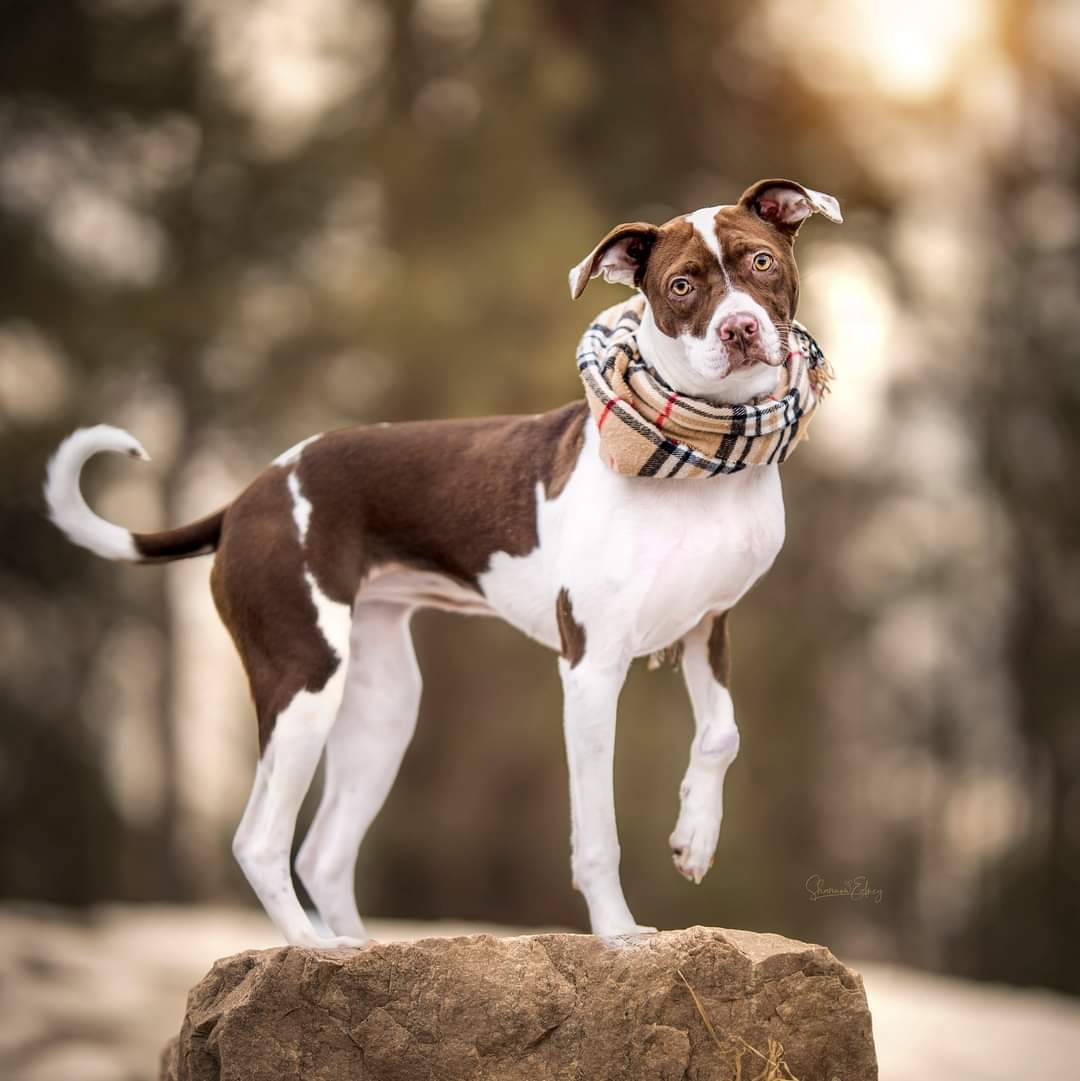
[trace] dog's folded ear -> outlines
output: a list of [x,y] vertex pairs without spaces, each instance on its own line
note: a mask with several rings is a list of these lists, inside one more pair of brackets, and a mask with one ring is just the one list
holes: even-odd
[[577,299],[593,277],[603,274],[605,280],[633,286],[640,284],[648,257],[659,231],[657,227],[649,223],[635,222],[620,225],[611,230],[592,251],[589,255],[569,271],[569,286],[572,299]]
[[816,212],[837,223],[843,220],[837,199],[830,195],[807,188],[793,181],[782,179],[769,179],[759,181],[747,189],[740,198],[739,205],[748,208],[760,218],[790,236],[794,236],[804,220]]

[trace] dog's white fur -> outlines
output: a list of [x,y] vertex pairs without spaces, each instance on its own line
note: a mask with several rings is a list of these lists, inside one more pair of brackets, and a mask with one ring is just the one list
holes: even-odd
[[618,879],[619,850],[614,812],[613,761],[616,704],[630,661],[684,639],[684,671],[697,726],[687,772],[680,791],[681,811],[671,845],[686,848],[678,867],[686,876],[700,882],[711,862],[720,826],[722,782],[739,744],[731,696],[709,671],[706,646],[712,614],[729,610],[771,565],[784,541],[784,514],[778,467],[760,467],[700,484],[616,475],[599,457],[595,428],[589,424],[581,457],[564,491],[552,501],[537,493],[540,546],[525,558],[497,554],[480,584],[494,612],[526,633],[557,650],[554,600],[560,587],[566,587],[586,639],[585,655],[575,668],[560,660],[565,699],[564,724],[571,779],[573,875],[587,902],[595,934],[619,935],[635,930]]
[[[683,640],[683,670],[696,724],[672,842],[680,872],[699,883],[711,864],[721,824],[723,779],[740,746],[730,693],[709,669],[708,640],[712,617],[731,608],[772,564],[784,540],[784,513],[778,467],[765,465],[700,483],[620,476],[607,467],[598,453],[596,426],[587,423],[585,445],[562,492],[550,501],[539,484],[535,493],[539,545],[526,557],[497,553],[480,579],[482,597],[433,572],[384,565],[364,582],[352,607],[331,602],[306,575],[324,638],[347,661],[319,693],[300,691],[277,718],[234,842],[234,853],[263,905],[289,943],[316,946],[359,945],[368,939],[354,899],[353,880],[358,847],[388,793],[415,727],[421,681],[409,634],[411,612],[423,605],[496,615],[553,649],[560,649],[555,602],[561,588],[568,591],[575,620],[584,628],[586,649],[579,663],[558,662],[564,690],[564,723],[570,778],[573,876],[588,905],[592,930],[603,937],[640,932],[620,885],[613,782],[616,703],[631,660]],[[775,388],[778,369],[769,363],[730,370],[716,329],[729,311],[754,313],[770,351],[780,348],[777,329],[749,295],[732,290],[718,307],[703,339],[669,338],[659,330],[647,306],[638,342],[644,356],[676,390],[721,401],[746,401]],[[89,456],[105,449],[146,457],[137,440],[118,429],[102,426],[69,436],[49,465],[46,494],[53,518],[72,540],[110,559],[136,559],[131,533],[92,514],[79,493],[79,471]],[[298,811],[325,746],[327,779],[321,804],[297,858],[297,870],[332,935],[321,938],[298,902],[290,877],[289,855]],[[313,508],[292,473],[288,481],[296,527],[302,540]],[[724,266],[713,223],[717,207],[688,216]],[[617,244],[596,270],[612,280],[626,280]],[[275,464],[291,469],[310,439],[278,457]]]
[[130,531],[105,520],[92,511],[82,496],[79,481],[82,468],[91,457],[104,452],[118,453],[148,461],[149,456],[138,440],[124,430],[108,425],[99,425],[77,431],[63,441],[48,463],[44,495],[53,521],[73,542],[104,558],[113,560],[134,561],[138,558]]

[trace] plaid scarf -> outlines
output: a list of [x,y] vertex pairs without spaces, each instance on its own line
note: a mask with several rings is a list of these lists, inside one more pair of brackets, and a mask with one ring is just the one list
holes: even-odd
[[775,394],[749,404],[719,405],[677,393],[642,359],[635,337],[644,311],[645,299],[641,294],[602,312],[586,331],[577,349],[577,363],[589,406],[599,430],[601,454],[616,473],[636,476],[675,477],[710,477],[738,472],[749,465],[782,464],[806,434],[808,422],[828,388],[833,372],[813,337],[797,322],[790,331],[789,350]]

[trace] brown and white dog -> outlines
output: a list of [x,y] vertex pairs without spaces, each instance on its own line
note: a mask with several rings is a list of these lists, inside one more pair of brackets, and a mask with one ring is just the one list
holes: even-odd
[[[212,596],[242,658],[255,703],[261,752],[252,792],[234,839],[235,858],[288,943],[321,947],[362,945],[368,938],[353,897],[357,848],[387,796],[415,727],[421,684],[408,627],[418,606],[498,616],[559,653],[571,795],[573,881],[586,899],[593,932],[612,937],[641,931],[622,894],[613,789],[613,757],[617,701],[631,660],[683,642],[682,665],[696,724],[671,844],[678,871],[698,883],[711,865],[721,823],[723,780],[740,744],[728,684],[727,612],[774,561],[785,536],[779,469],[773,464],[696,482],[620,476],[602,462],[586,405],[581,400],[546,414],[357,427],[314,436],[279,457],[227,507],[193,524],[154,534],[133,533],[95,516],[81,496],[78,477],[88,457],[105,450],[147,457],[132,435],[107,425],[77,431],[61,445],[49,465],[45,491],[52,518],[71,540],[106,558],[154,563],[216,552],[211,577]],[[789,181],[755,183],[734,205],[706,208],[657,226],[639,222],[614,228],[569,275],[575,299],[597,275],[641,289],[647,301],[638,341],[643,357],[674,389],[718,402],[749,402],[775,389],[799,292],[792,242],[802,221],[816,211],[840,221],[837,200]],[[325,747],[326,779],[321,805],[297,858],[297,871],[333,937],[319,936],[294,892],[289,862],[296,817]]]

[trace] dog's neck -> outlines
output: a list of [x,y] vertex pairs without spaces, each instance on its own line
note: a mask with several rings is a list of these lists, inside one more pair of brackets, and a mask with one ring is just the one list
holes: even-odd
[[641,324],[636,336],[642,359],[673,389],[681,394],[720,404],[750,403],[776,390],[779,377],[779,368],[761,364],[736,370],[722,379],[708,379],[695,372],[684,358],[682,342],[663,333],[658,327],[646,298]]

